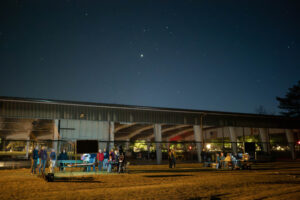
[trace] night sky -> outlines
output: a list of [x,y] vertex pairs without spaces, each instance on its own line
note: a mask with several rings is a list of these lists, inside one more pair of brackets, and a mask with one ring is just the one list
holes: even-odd
[[30,1],[0,0],[0,96],[26,97],[136,105],[254,113],[256,108],[261,105],[269,112],[278,112],[276,96],[284,96],[288,89],[300,79],[300,7],[297,1],[181,1],[140,1],[106,1],[68,0],[50,1],[42,0]]

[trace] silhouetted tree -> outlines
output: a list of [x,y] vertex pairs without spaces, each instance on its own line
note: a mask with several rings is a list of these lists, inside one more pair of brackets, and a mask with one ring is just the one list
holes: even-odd
[[287,93],[284,98],[276,97],[276,98],[279,102],[280,103],[278,107],[283,110],[285,110],[285,111],[280,113],[283,114],[283,115],[291,117],[300,117],[300,81],[297,82],[299,83],[290,88],[289,89]]

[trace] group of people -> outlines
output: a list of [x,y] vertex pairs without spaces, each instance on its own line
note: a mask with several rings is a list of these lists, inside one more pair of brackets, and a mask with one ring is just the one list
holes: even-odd
[[[39,171],[39,175],[42,171],[42,173],[45,173],[45,169],[48,159],[48,154],[47,149],[44,145],[40,150],[38,146],[36,146],[33,151],[32,154],[32,161],[31,172],[32,174],[36,174],[36,170],[38,167]],[[49,155],[49,172],[52,173],[54,172],[54,169],[56,165],[56,160],[67,160],[68,158],[66,151],[64,149],[59,155],[57,159],[56,153],[54,149],[51,149],[51,151]]]
[[231,166],[232,164],[232,168],[241,168],[241,162],[248,161],[249,161],[249,157],[250,158],[248,153],[243,154],[241,158],[240,158],[236,155],[230,154],[232,153],[227,153],[225,158],[223,151],[219,155],[217,152],[216,157],[216,167],[217,169],[222,168],[228,168],[230,164]]
[[[96,155],[94,154],[83,154],[82,158],[80,159],[85,163],[91,163],[93,167],[93,170],[96,171],[96,163],[98,166],[98,171],[103,171],[105,170],[110,173],[115,166],[117,170],[117,172],[122,173],[124,168],[125,162],[125,154],[121,146],[120,145],[119,149],[112,149],[109,151],[104,148],[104,150],[100,149]],[[87,166],[87,171],[91,171],[91,166]]]
[[[125,165],[125,153],[121,146],[117,149],[112,149],[109,151],[104,148],[104,150],[99,149],[99,152],[96,154],[83,154],[81,159],[85,163],[92,163],[87,167],[87,171],[91,171],[91,166],[93,166],[94,172],[97,164],[98,166],[98,171],[107,170],[107,172],[112,172],[112,168],[116,167],[118,173],[122,173]],[[56,164],[56,160],[68,160],[68,156],[65,149],[57,156],[55,150],[51,148],[51,151],[48,155],[47,149],[45,146],[39,149],[39,146],[36,146],[32,153],[32,157],[31,174],[37,174],[37,168],[39,173],[45,173],[45,169],[48,162],[49,164],[49,172],[53,174]],[[60,171],[63,171],[64,169],[63,163],[61,161],[59,168]]]

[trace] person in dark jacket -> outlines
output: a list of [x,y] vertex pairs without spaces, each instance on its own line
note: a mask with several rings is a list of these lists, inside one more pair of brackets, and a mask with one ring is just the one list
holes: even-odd
[[[68,160],[68,156],[65,149],[63,149],[63,151],[59,154],[58,159],[59,160]],[[62,171],[64,169],[63,164],[64,163],[60,163],[60,167],[59,170]]]
[[109,154],[108,149],[107,151],[104,147],[104,157],[103,166],[103,170],[107,169],[108,165]]
[[[93,171],[95,172],[96,159],[97,155],[98,154],[92,153],[90,157],[89,163],[93,163],[92,167],[93,165]],[[92,166],[89,166],[89,172],[91,167]]]
[[43,147],[42,150],[41,150],[39,155],[40,163],[39,174],[41,171],[41,167],[42,169],[42,173],[46,172],[45,171],[45,168],[47,160],[48,154],[47,156],[47,151],[45,147]]
[[112,161],[115,162],[115,156],[114,149],[111,149],[110,153],[109,151],[109,156],[113,157],[112,158]]
[[31,173],[32,173],[36,174],[36,170],[39,157],[38,151],[38,147],[37,145],[33,151],[32,155],[33,163]]
[[58,159],[59,160],[68,160],[68,156],[65,149],[59,154]]
[[123,169],[124,171],[124,166],[125,156],[123,152],[122,150],[118,158],[118,173],[124,172]]

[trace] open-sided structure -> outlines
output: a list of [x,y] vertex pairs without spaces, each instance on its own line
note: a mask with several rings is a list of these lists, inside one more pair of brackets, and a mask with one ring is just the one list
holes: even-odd
[[290,118],[279,116],[250,114],[196,110],[133,106],[109,104],[51,100],[23,98],[0,97],[0,133],[1,141],[10,140],[54,140],[53,146],[56,150],[60,145],[55,141],[64,140],[98,140],[101,148],[110,148],[106,145],[114,145],[114,142],[130,142],[140,140],[155,144],[155,149],[157,162],[161,163],[162,156],[161,149],[161,142],[184,141],[189,141],[194,142],[199,161],[201,161],[201,151],[205,148],[212,147],[203,145],[210,141],[219,141],[231,143],[231,148],[234,153],[238,152],[240,138],[244,139],[250,136],[257,136],[262,145],[261,146],[262,151],[267,153],[271,150],[270,143],[271,135],[284,134],[285,140],[291,152],[292,157],[295,158],[295,148],[296,142],[300,136],[300,119]]

